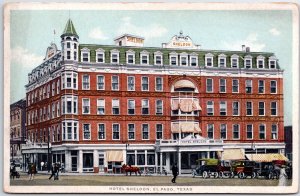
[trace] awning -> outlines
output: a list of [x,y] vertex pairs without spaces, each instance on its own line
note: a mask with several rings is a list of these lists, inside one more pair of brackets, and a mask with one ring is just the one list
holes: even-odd
[[179,80],[181,81],[177,81],[174,85],[174,89],[183,88],[191,88],[195,89],[195,86],[191,81],[187,80]]
[[280,160],[287,161],[289,160],[283,155],[278,153],[275,154],[274,153],[270,154],[246,154],[247,159],[251,160],[249,161],[265,162],[271,162],[276,160]]
[[245,154],[243,149],[224,149],[222,156],[222,160],[244,160],[245,158]]
[[181,99],[180,102],[179,106],[181,111],[184,112],[192,112],[193,110],[193,99]]
[[123,151],[106,151],[106,161],[109,162],[123,162]]
[[178,110],[179,108],[179,100],[177,99],[172,99],[171,108],[173,110]]
[[172,133],[181,133],[179,132],[186,133],[197,133],[201,132],[201,130],[198,123],[192,122],[182,122],[178,123],[172,123],[171,129]]
[[199,103],[199,100],[198,99],[194,99],[193,101],[193,105],[192,108],[193,106],[193,111],[200,111],[198,110],[202,111],[202,109]]

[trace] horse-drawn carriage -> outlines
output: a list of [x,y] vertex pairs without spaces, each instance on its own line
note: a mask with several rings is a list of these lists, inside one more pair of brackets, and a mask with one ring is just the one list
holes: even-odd
[[141,172],[139,167],[129,165],[123,164],[121,168],[122,173],[123,173],[125,172],[127,177],[128,174],[129,172],[131,177],[132,173],[135,173],[135,175],[139,174],[140,176],[142,172]]

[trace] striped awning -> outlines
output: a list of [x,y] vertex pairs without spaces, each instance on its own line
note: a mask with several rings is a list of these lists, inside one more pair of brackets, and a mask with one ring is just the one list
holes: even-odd
[[179,123],[172,123],[171,129],[172,133],[197,133],[201,132],[201,130],[198,123],[192,122],[181,122]]
[[185,98],[187,99],[172,99],[171,105],[171,109],[173,110],[177,110],[179,109],[183,112],[189,112],[202,110],[202,109],[199,104],[199,100],[197,99],[189,98]]
[[109,162],[123,162],[123,151],[119,151],[115,150],[116,151],[106,151],[106,161]]
[[270,154],[246,154],[247,159],[251,160],[249,161],[265,162],[273,162],[271,161],[279,160],[288,161],[288,160],[283,154],[275,153],[277,154],[274,153]]
[[245,154],[243,149],[224,149],[224,150],[221,157],[222,157],[222,160],[244,160],[245,158]]
[[183,88],[191,88],[195,89],[195,86],[191,81],[187,80],[181,80],[177,81],[174,85],[174,89]]

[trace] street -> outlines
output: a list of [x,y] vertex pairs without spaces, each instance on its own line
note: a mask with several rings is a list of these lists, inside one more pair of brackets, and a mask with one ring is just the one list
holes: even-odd
[[[9,180],[12,186],[66,186],[75,186],[79,185],[84,186],[278,186],[278,180],[266,180],[262,178],[254,179],[246,178],[248,179],[238,179],[236,176],[234,179],[230,179],[226,178],[222,179],[217,178],[217,179],[212,178],[206,179],[199,177],[192,178],[192,176],[187,175],[178,177],[175,184],[171,183],[172,176],[160,176],[154,175],[144,176],[146,175],[138,176],[113,175],[79,174],[63,174],[59,176],[59,180],[48,179],[50,175],[46,174],[39,174],[35,175],[34,180],[30,181],[26,173],[21,173],[21,177],[19,179]],[[287,186],[291,185],[292,180],[287,180]]]

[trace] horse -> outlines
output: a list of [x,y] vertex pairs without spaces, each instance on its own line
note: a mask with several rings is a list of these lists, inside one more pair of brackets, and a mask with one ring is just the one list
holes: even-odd
[[138,172],[141,177],[141,172],[139,167],[137,167],[129,165],[123,164],[122,167],[122,171],[125,171],[126,172],[126,176],[127,176],[129,171],[131,177],[131,173],[134,172],[137,176]]

